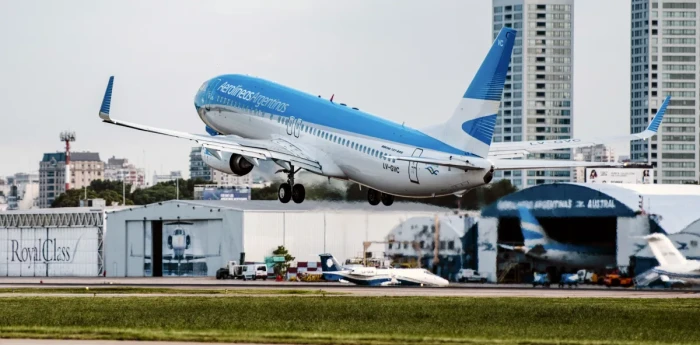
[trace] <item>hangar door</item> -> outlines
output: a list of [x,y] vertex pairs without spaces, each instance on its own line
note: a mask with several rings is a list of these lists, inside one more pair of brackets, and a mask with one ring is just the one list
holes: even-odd
[[152,221],[150,228],[146,228],[144,242],[144,249],[152,253],[146,253],[143,263],[143,275],[148,276],[213,276],[218,268],[229,259],[229,252],[230,234],[223,231],[222,219],[212,220],[174,220]]

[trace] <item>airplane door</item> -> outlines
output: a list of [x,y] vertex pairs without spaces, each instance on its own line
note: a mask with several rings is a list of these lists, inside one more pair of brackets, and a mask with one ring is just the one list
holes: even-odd
[[[414,183],[419,184],[418,175],[417,176],[418,167],[418,163],[416,162],[409,162],[409,177],[410,181]],[[418,148],[413,151],[412,157],[419,157],[423,154],[423,150]]]

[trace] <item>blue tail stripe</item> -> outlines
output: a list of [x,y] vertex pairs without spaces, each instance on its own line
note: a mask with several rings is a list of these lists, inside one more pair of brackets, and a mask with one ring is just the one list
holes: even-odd
[[115,76],[110,76],[110,77],[106,91],[101,105],[100,112],[105,114],[109,114],[111,102],[112,92],[114,77]]
[[528,241],[531,240],[536,240],[543,239],[544,237],[542,234],[532,231],[524,229],[522,229],[522,233],[524,238],[524,240]]
[[654,132],[657,132],[661,124],[667,107],[670,101],[671,96],[667,96],[663,103],[662,104],[655,117],[654,117],[649,125],[648,129]]
[[518,209],[519,215],[522,221],[526,223],[530,223],[535,225],[540,226],[540,225],[537,220],[527,208],[522,207],[518,207]]
[[507,72],[511,57],[517,31],[511,28],[503,27],[499,33],[490,50],[467,90],[463,98],[479,99],[483,100],[500,101],[502,94]]
[[493,114],[466,121],[462,125],[462,130],[469,135],[486,144],[489,145],[491,144],[495,128],[497,118],[497,114]]

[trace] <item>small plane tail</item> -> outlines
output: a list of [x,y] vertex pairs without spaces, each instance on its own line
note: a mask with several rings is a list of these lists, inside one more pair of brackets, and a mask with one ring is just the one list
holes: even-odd
[[523,237],[524,239],[524,246],[529,249],[530,249],[538,245],[543,245],[547,243],[553,242],[544,231],[542,227],[532,213],[527,208],[520,206],[518,209]]
[[496,37],[489,51],[450,119],[445,123],[426,129],[426,133],[447,144],[471,154],[481,157],[487,157],[495,128],[498,109],[500,105],[517,31],[507,27],[503,27]]
[[342,267],[333,256],[332,254],[326,254],[321,254],[319,255],[321,259],[322,267],[322,272],[334,272],[341,271]]
[[686,259],[674,245],[670,239],[664,235],[659,233],[656,233],[645,236],[645,237],[655,257],[661,266],[667,266],[680,265],[685,263]]

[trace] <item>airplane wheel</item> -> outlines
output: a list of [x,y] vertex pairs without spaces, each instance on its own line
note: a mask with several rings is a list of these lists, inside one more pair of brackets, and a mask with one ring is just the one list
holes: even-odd
[[287,203],[291,200],[292,196],[292,193],[290,185],[286,183],[282,183],[284,184],[281,184],[278,191],[278,195],[279,201],[283,203]]
[[381,201],[383,205],[388,206],[392,205],[394,201],[394,196],[389,194],[383,193],[381,195]]
[[292,187],[291,196],[292,200],[296,203],[301,203],[304,201],[305,197],[305,190],[304,186],[300,184],[297,184]]
[[372,205],[374,206],[379,204],[381,196],[380,197],[380,192],[377,191],[373,189],[369,189],[368,192],[368,202]]

